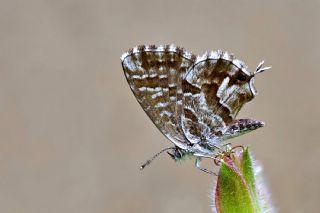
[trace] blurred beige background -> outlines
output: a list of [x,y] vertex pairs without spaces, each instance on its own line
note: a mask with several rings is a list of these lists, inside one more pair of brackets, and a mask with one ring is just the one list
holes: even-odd
[[167,44],[174,43],[198,54],[219,48],[232,52],[254,69],[260,60],[266,59],[266,64],[274,66],[272,71],[261,74],[256,80],[256,87],[259,93],[255,100],[242,110],[239,117],[260,119],[267,123],[265,128],[233,140],[234,144],[250,144],[256,157],[264,166],[265,177],[270,187],[275,205],[282,212],[319,212],[320,188],[319,180],[320,170],[320,147],[319,134],[320,102],[319,98],[320,82],[320,26],[320,1],[289,0],[285,1],[223,1],[215,0],[197,1],[193,0],[165,1],[132,0],[120,1],[97,0],[49,1],[32,0],[28,1],[0,0],[0,212],[7,213],[100,213],[137,212],[141,213],[200,212],[210,212],[210,196],[213,181],[211,177],[196,170],[190,160],[177,165],[166,155],[162,156],[143,172],[139,171],[139,165],[156,152],[170,144],[155,127],[142,110],[128,87],[121,68],[120,57],[123,52],[138,44]]

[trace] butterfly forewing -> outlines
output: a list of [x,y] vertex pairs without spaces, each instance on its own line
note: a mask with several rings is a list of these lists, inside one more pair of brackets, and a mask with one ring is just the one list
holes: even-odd
[[182,101],[183,97],[182,86],[183,79],[189,67],[194,63],[195,59],[194,55],[184,51],[184,50],[174,46],[161,46],[157,47],[150,45],[152,46],[141,46],[137,47],[122,56],[122,63],[126,78],[136,98],[142,107],[161,132],[177,145],[183,148],[187,142],[186,138],[182,129],[181,122],[181,116],[183,105]]

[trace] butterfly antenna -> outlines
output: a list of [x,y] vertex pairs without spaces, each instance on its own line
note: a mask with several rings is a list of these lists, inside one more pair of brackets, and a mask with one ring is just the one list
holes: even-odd
[[151,164],[151,162],[161,154],[169,150],[172,150],[176,148],[174,147],[169,147],[167,148],[166,148],[157,153],[152,157],[145,162],[140,168],[140,170],[142,170],[147,166],[150,164]]

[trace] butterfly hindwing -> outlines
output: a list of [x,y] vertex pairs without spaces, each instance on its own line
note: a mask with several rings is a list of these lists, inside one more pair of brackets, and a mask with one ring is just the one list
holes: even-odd
[[253,98],[253,95],[248,81],[242,81],[238,80],[240,75],[250,79],[250,74],[245,69],[241,64],[243,63],[235,59],[230,55],[221,51],[216,51],[198,58],[194,65],[190,69],[186,76],[183,86],[184,96],[183,100],[184,104],[182,119],[182,124],[184,132],[188,140],[198,143],[202,141],[212,145],[216,143],[226,130],[226,126],[232,122],[235,118],[242,106]]

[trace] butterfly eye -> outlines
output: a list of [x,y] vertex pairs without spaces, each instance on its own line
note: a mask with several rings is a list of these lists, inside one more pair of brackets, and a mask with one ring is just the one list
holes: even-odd
[[246,81],[248,78],[248,76],[242,72],[239,72],[237,79],[242,82]]

